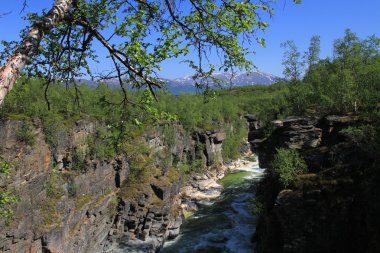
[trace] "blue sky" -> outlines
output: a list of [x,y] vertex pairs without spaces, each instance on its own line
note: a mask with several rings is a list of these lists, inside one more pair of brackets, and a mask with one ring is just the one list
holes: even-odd
[[[301,51],[306,50],[311,36],[316,35],[321,35],[321,57],[331,56],[332,52],[332,44],[335,39],[342,37],[345,29],[350,28],[362,38],[374,34],[380,37],[380,0],[363,0],[359,1],[349,0],[303,0],[301,4],[297,5],[293,4],[291,0],[278,0],[275,9],[275,16],[269,20],[270,26],[263,36],[266,40],[266,48],[261,48],[256,44],[252,45],[253,50],[257,53],[249,57],[257,66],[259,70],[281,76],[282,74],[282,65],[281,65],[283,50],[280,46],[280,43],[289,40],[294,40]],[[25,26],[25,22],[20,17],[25,14],[20,14],[23,0],[1,0],[0,13],[12,12],[0,18],[0,40],[18,40],[19,30]],[[180,64],[178,59],[173,59],[165,62],[162,66],[161,76],[168,78],[175,78],[187,75],[192,74],[191,70],[184,64]],[[44,8],[49,8],[53,1],[51,0],[28,0],[28,6],[27,11],[38,11]],[[105,60],[100,64],[92,67],[99,72],[110,68],[111,64]]]

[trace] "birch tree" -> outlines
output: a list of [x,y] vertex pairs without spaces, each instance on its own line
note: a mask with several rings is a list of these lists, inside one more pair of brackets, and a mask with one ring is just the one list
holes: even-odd
[[284,69],[283,73],[285,77],[289,79],[293,82],[300,80],[304,65],[301,59],[301,54],[293,40],[289,40],[281,44],[281,47],[285,49],[283,56],[283,60],[282,63],[284,67]]
[[[24,32],[25,36],[19,43],[8,43],[5,52],[7,60],[0,70],[0,105],[21,74],[43,78],[46,82],[45,90],[52,81],[74,81],[84,75],[94,76],[91,70],[89,62],[98,60],[94,45],[95,42],[106,49],[114,67],[110,72],[98,74],[96,78],[116,79],[124,89],[126,84],[138,87],[147,86],[154,95],[154,89],[163,85],[157,76],[161,63],[167,59],[186,56],[194,52],[197,56],[195,61],[191,56],[186,62],[194,71],[194,77],[200,87],[207,87],[207,81],[215,69],[225,71],[235,68],[249,70],[255,65],[246,59],[246,55],[250,53],[247,44],[242,45],[241,41],[263,43],[263,39],[259,37],[257,31],[266,29],[269,25],[265,20],[273,14],[273,1],[265,0],[248,1],[226,0],[218,1],[202,0],[55,0],[50,10],[42,15],[29,15],[30,25]],[[212,53],[217,53],[221,62],[212,64],[207,60]],[[16,45],[13,49],[10,45]]]
[[19,77],[22,71],[26,65],[31,63],[33,56],[38,55],[38,48],[43,37],[54,28],[57,24],[61,22],[70,8],[74,0],[56,0],[51,10],[47,14],[35,21],[24,38],[14,51],[12,55],[8,58],[4,66],[1,67],[0,72],[0,105],[2,104],[6,95],[13,87],[13,86]]
[[314,64],[318,63],[319,59],[320,49],[320,36],[316,35],[313,35],[310,40],[310,44],[307,51],[305,52],[304,57],[305,61],[307,65],[307,69],[310,70],[310,67]]

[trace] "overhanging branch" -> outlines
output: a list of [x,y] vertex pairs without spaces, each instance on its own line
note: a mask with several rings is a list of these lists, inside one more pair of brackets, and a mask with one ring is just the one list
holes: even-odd
[[14,84],[20,76],[22,71],[26,65],[31,63],[31,58],[38,53],[38,47],[44,36],[60,22],[62,21],[66,13],[69,11],[72,4],[75,0],[56,0],[48,13],[40,19],[34,23],[15,51],[13,55],[10,56],[4,66],[0,70],[0,106],[1,106],[7,93],[13,88]]

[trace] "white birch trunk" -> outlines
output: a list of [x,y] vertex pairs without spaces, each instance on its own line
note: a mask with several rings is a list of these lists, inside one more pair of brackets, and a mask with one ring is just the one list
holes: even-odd
[[74,0],[55,0],[55,1],[50,11],[38,21],[34,23],[15,51],[7,60],[5,64],[0,70],[0,108],[3,103],[5,97],[12,88],[20,76],[22,71],[27,64],[31,63],[31,58],[38,53],[38,48],[40,43],[44,36],[60,22],[61,22],[65,14],[69,11]]

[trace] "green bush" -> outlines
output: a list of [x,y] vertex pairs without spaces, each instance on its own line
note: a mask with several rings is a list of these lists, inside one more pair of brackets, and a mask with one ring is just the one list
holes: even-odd
[[56,148],[64,143],[67,130],[67,126],[64,125],[64,120],[62,116],[58,114],[52,113],[48,113],[50,114],[45,115],[42,120],[43,124],[43,129],[46,143],[50,146],[51,150]]
[[16,132],[16,137],[18,141],[23,142],[27,145],[30,146],[34,146],[36,142],[36,137],[34,133],[33,134],[33,129],[29,123],[25,122],[23,122],[21,126]]
[[116,149],[117,143],[117,132],[109,126],[98,126],[95,133],[94,133],[90,135],[89,136],[87,140],[89,147],[90,151],[89,149],[91,155],[96,157],[101,160],[104,160],[115,156],[117,151]]
[[[20,199],[12,193],[7,191],[2,191],[4,190],[0,188],[0,219],[2,220],[8,225],[13,217],[13,210],[11,209],[11,205],[19,201]],[[2,173],[3,175],[8,176],[11,170],[15,167],[13,163],[7,161],[3,161],[1,157],[0,158],[0,177]]]
[[205,166],[202,160],[200,159],[196,159],[198,160],[194,160],[190,163],[187,163],[179,164],[177,168],[178,168],[178,170],[181,174],[186,175],[190,174],[193,172],[199,172],[203,170],[204,170]]
[[4,160],[4,162],[2,157],[0,157],[0,173],[2,174],[9,175],[10,171],[14,169],[15,167],[16,166],[12,163]]
[[80,148],[75,148],[73,152],[72,159],[72,169],[75,170],[80,171],[84,171],[85,169],[85,160],[86,154],[85,150],[84,150]]
[[64,191],[62,187],[61,188],[62,183],[63,183],[58,171],[53,170],[49,175],[45,183],[46,194],[48,198],[56,200],[60,199],[64,194]]
[[233,124],[229,124],[227,128],[226,129],[226,138],[223,142],[222,147],[222,155],[224,160],[235,159],[239,158],[240,154],[240,149],[242,145],[242,141],[245,140],[248,134],[248,130],[246,124],[246,123],[241,120],[236,120]]
[[305,162],[296,150],[280,148],[276,150],[277,152],[272,163],[272,172],[274,176],[279,180],[284,187],[287,187],[295,181],[300,174],[307,172],[307,166]]
[[362,126],[358,126],[354,127],[350,126],[340,131],[342,133],[345,135],[350,136],[354,141],[365,144],[369,144],[376,141],[377,133],[376,128],[372,125],[360,125]]

